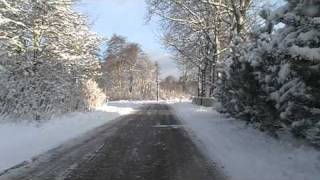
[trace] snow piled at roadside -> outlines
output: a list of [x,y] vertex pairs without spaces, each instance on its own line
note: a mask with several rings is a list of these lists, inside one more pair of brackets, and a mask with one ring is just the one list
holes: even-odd
[[6,169],[16,165],[24,161],[29,161],[33,157],[38,155],[58,146],[67,141],[81,135],[114,119],[122,115],[125,115],[133,112],[144,102],[131,102],[127,101],[125,102],[111,102],[90,112],[76,112],[67,114],[61,117],[58,117],[43,123],[16,123],[4,122],[0,123],[0,172]]
[[241,121],[226,117],[211,108],[206,108],[192,105],[189,103],[178,103],[172,105],[178,116],[187,126],[187,127],[195,136],[198,141],[199,139],[204,147],[204,152],[214,161],[218,163],[230,179],[239,180],[315,180],[319,180],[320,176],[320,152],[308,146],[287,139],[277,140],[261,132],[246,125]]

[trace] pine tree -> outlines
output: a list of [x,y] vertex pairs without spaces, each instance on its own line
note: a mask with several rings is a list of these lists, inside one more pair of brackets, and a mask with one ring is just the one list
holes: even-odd
[[272,12],[263,10],[262,14],[266,21],[266,26],[262,28],[258,32],[256,40],[245,48],[243,42],[240,48],[235,47],[230,63],[226,67],[225,74],[220,82],[218,90],[218,95],[226,111],[234,115],[246,113],[246,119],[260,124],[263,129],[274,132],[280,128],[289,130],[297,136],[308,139],[311,142],[318,145],[320,144],[320,124],[319,120],[320,114],[320,95],[319,91],[320,85],[319,79],[320,75],[320,6],[320,2],[316,1],[289,0],[286,5]]

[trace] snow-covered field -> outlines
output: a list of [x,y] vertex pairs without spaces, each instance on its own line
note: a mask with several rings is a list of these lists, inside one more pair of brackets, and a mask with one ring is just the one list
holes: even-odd
[[54,119],[44,123],[16,123],[4,122],[0,123],[0,172],[24,161],[28,161],[33,157],[52,149],[69,140],[83,134],[116,118],[122,115],[125,115],[133,112],[144,102],[117,101],[119,102],[109,102],[108,104],[96,109],[91,112],[78,112],[70,113],[58,118],[54,118]]
[[187,128],[195,137],[196,141],[200,140],[202,146],[204,151],[213,161],[217,162],[220,166],[231,179],[238,180],[320,180],[320,153],[311,147],[288,139],[276,140],[265,134],[246,125],[241,121],[226,117],[211,108],[206,108],[192,105],[189,103],[178,103],[172,105],[176,112],[178,117],[186,124]]

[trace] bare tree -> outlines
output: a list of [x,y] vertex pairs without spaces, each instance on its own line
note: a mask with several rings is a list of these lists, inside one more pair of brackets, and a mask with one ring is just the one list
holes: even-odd
[[154,80],[156,76],[156,69],[155,65],[151,62],[149,58],[142,50],[138,44],[129,42],[123,37],[115,35],[108,41],[105,60],[102,65],[102,71],[103,75],[101,83],[109,97],[113,99],[150,99],[155,98],[155,93],[154,89],[156,85]]
[[238,37],[244,39],[247,37],[249,26],[249,19],[247,15],[252,5],[252,0],[167,0],[147,0],[149,18],[156,16],[160,17],[160,20],[163,31],[163,35],[164,45],[176,55],[176,60],[181,62],[177,64],[188,62],[198,69],[198,73],[199,90],[198,95],[203,97],[213,95],[214,83],[216,78],[218,61],[222,61],[224,53],[230,51],[230,45],[233,40]]

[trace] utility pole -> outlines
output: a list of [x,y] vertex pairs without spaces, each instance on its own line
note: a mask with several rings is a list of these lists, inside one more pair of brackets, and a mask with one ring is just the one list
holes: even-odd
[[160,95],[159,85],[160,79],[159,81],[160,69],[158,62],[155,63],[156,73],[156,77],[157,91],[157,103],[159,100],[159,93]]

